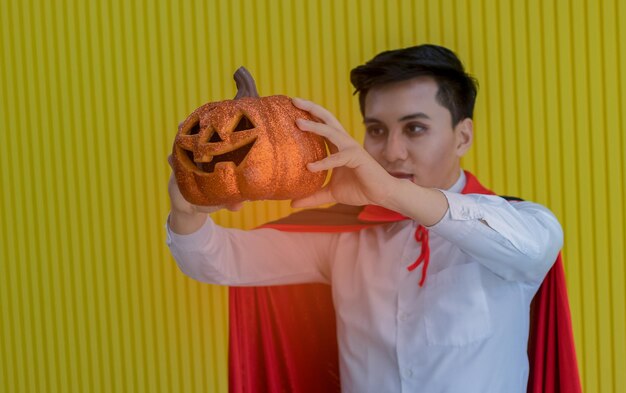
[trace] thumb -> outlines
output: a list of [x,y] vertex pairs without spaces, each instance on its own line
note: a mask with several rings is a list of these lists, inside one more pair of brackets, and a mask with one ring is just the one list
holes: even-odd
[[318,206],[323,204],[337,202],[330,192],[329,188],[326,187],[307,197],[292,200],[291,207],[296,208],[305,208]]
[[239,203],[235,203],[226,205],[226,208],[231,211],[235,212],[241,210],[243,207],[243,202],[237,202]]

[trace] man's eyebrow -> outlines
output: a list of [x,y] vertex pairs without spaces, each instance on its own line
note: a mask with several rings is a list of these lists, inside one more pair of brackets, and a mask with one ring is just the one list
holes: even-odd
[[[417,112],[419,113],[410,114],[402,117],[398,119],[399,122],[403,121],[415,119],[426,119],[430,120],[431,118],[426,114],[422,112]],[[373,123],[382,123],[381,121],[375,118],[371,117],[364,117],[363,122],[364,124]]]
[[381,121],[375,118],[369,117],[365,117],[363,118],[363,122],[364,124],[373,123],[381,123]]
[[399,119],[399,121],[403,121],[415,119],[417,118],[422,119],[430,119],[430,117],[426,114],[422,112],[417,112],[419,113],[416,113],[404,116]]

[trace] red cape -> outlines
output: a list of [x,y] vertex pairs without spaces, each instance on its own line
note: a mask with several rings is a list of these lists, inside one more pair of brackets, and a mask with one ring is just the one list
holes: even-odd
[[[340,388],[335,318],[330,286],[321,284],[296,285],[261,287],[231,287],[229,299],[229,391],[234,393],[271,392],[339,392]],[[536,393],[581,392],[562,260],[560,253],[554,265],[548,273],[531,304],[531,325],[529,335],[528,353],[530,364],[528,392]],[[341,232],[354,231],[383,223],[367,221],[362,207],[336,205],[329,208],[302,211],[263,226],[292,232]],[[465,171],[468,182],[462,193],[494,194],[482,186],[471,173]]]

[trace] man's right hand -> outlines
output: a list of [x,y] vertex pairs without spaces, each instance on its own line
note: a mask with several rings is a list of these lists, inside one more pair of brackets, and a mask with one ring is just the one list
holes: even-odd
[[181,234],[189,234],[198,230],[205,222],[208,214],[212,213],[224,208],[233,211],[239,211],[242,207],[244,203],[239,203],[216,206],[201,206],[192,204],[185,199],[180,191],[173,172],[172,172],[169,179],[168,187],[171,209],[169,219],[169,226],[174,233]]

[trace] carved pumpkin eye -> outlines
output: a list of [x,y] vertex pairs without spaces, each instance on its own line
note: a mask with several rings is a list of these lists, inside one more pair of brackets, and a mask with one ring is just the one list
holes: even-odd
[[197,135],[200,131],[200,125],[198,120],[189,130],[188,136],[189,135]]
[[195,117],[191,123],[191,124],[186,126],[182,131],[183,136],[184,135],[195,135],[199,134],[200,130],[200,121],[199,119],[196,115]]
[[254,124],[244,115],[242,115],[241,119],[240,119],[235,128],[233,131],[234,132],[249,130],[255,128]]

